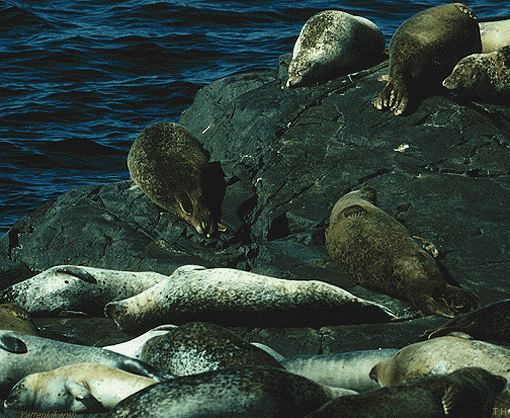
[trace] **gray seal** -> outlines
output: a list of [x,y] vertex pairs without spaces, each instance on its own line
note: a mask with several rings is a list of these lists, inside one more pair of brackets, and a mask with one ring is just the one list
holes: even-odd
[[231,331],[214,324],[202,322],[195,322],[182,325],[162,336],[154,337],[146,343],[142,351],[140,359],[145,362],[159,369],[164,370],[173,375],[182,376],[231,367],[236,367],[250,365],[261,365],[282,368],[281,364],[272,356],[263,350],[247,342]]
[[453,3],[430,8],[422,11],[405,21],[397,30],[390,41],[389,52],[389,80],[374,102],[375,107],[380,110],[388,109],[396,115],[402,115],[406,110],[409,102],[418,100],[441,88],[441,83],[460,59],[473,53],[478,53],[482,51],[480,32],[476,16],[470,8],[460,3]]
[[330,223],[326,233],[326,247],[331,257],[343,272],[360,285],[370,290],[388,295],[397,299],[411,302],[425,315],[438,315],[450,318],[457,314],[479,308],[481,303],[475,294],[458,286],[453,286],[447,282],[433,257],[438,253],[434,245],[420,237],[413,237],[401,223],[376,206],[376,191],[372,188],[367,187],[346,194],[338,200],[331,212]]
[[482,45],[482,53],[488,53],[493,52],[510,44],[510,18],[505,20],[479,22]]
[[50,371],[31,374],[21,379],[12,389],[3,406],[8,409],[43,412],[67,412],[82,413],[105,412],[116,406],[118,402],[135,393],[157,382],[156,380],[131,373],[115,368],[101,364],[89,363],[77,363],[54,369]]
[[291,326],[295,327],[388,322],[395,317],[388,309],[381,305],[359,298],[336,286],[316,280],[305,281],[280,279],[228,268],[205,269],[204,267],[188,265],[180,267],[166,280],[139,294],[127,299],[111,302],[105,306],[105,315],[116,323],[120,330],[142,332],[155,326],[169,322],[177,325],[199,321],[206,321],[225,326]]
[[289,76],[286,85],[288,87],[300,87],[318,82],[323,82],[342,75],[368,68],[382,61],[385,44],[385,39],[380,29],[368,19],[337,10],[328,10],[317,13],[305,23],[294,45],[292,59],[288,69]]
[[180,377],[153,385],[121,401],[106,417],[111,418],[163,418],[170,417],[175,418],[222,417],[269,418],[286,416],[303,416],[315,410],[328,401],[343,394],[349,394],[353,391],[343,391],[325,387],[303,377],[275,368],[263,366],[244,366],[224,369]]
[[506,46],[491,53],[483,54],[472,54],[460,60],[456,65],[449,76],[443,80],[443,86],[447,88],[449,92],[457,96],[471,100],[499,104],[507,104],[510,99],[510,46]]
[[206,199],[206,184],[210,179],[203,173],[207,171],[210,156],[199,141],[185,128],[177,124],[166,122],[157,122],[146,127],[136,138],[129,151],[127,163],[131,177],[152,202],[176,216],[183,219],[195,228],[198,233],[203,234],[209,237],[217,231],[225,231],[225,227],[219,223],[221,215],[221,209],[211,207]]

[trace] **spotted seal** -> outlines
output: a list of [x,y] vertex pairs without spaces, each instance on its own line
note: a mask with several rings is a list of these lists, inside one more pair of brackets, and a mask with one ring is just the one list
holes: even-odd
[[382,61],[385,39],[380,29],[370,20],[338,10],[325,10],[314,15],[304,25],[294,45],[292,59],[288,69],[289,76],[285,86],[293,88],[328,80],[351,72],[368,68]]
[[326,247],[331,257],[345,274],[360,285],[370,290],[385,294],[400,300],[412,302],[424,315],[438,315],[451,318],[457,313],[469,311],[481,307],[478,297],[470,291],[447,283],[432,255],[437,255],[437,249],[429,242],[421,238],[412,236],[403,225],[376,206],[376,191],[372,188],[367,187],[348,193],[338,200],[331,213],[330,223],[326,233]]
[[113,320],[120,330],[141,332],[152,327],[168,322],[179,325],[189,322],[207,321],[226,326],[322,326],[328,324],[342,324],[388,322],[395,317],[388,309],[383,306],[357,297],[338,287],[317,280],[305,281],[279,279],[234,269],[222,268],[206,269],[200,266],[189,265],[178,268],[168,279],[137,295],[127,299],[111,302],[105,306],[105,315]]
[[158,382],[156,380],[134,374],[115,368],[101,364],[87,363],[77,363],[54,369],[50,371],[31,374],[21,379],[12,389],[4,404],[5,409],[24,410],[39,412],[69,412],[80,413],[105,412],[114,407],[117,403],[140,390]]
[[210,236],[217,231],[225,231],[225,227],[220,222],[221,212],[220,208],[210,207],[210,201],[206,198],[210,184],[210,180],[206,174],[210,155],[203,147],[201,143],[184,127],[171,122],[156,122],[145,128],[136,138],[129,151],[127,162],[129,171],[132,179],[151,200],[160,207],[181,218],[194,227],[198,233]]
[[388,109],[396,115],[402,115],[407,108],[410,101],[417,101],[436,89],[441,88],[441,82],[448,75],[459,60],[468,55],[482,51],[480,32],[476,16],[470,8],[460,3],[452,3],[429,8],[422,11],[405,21],[397,30],[390,41],[389,52],[389,80],[374,102],[375,107],[380,110]]

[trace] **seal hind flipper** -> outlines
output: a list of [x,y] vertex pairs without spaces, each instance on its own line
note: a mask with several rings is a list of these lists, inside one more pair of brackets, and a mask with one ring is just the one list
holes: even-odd
[[23,341],[17,338],[8,335],[4,335],[0,337],[0,347],[6,351],[17,354],[23,354],[28,352],[26,345]]
[[353,205],[348,207],[341,212],[344,218],[354,218],[362,216],[365,216],[368,212],[360,206],[358,205]]
[[93,284],[97,284],[97,282],[95,278],[91,274],[87,272],[82,270],[79,266],[59,266],[55,268],[55,273],[61,273],[70,275],[78,278],[86,282]]

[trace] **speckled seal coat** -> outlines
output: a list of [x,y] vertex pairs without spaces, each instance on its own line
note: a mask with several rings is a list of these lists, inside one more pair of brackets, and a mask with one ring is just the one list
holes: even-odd
[[345,274],[360,285],[370,290],[385,294],[400,300],[413,302],[424,315],[434,314],[452,318],[457,313],[466,312],[481,306],[477,296],[468,290],[448,284],[430,253],[435,253],[430,248],[435,248],[432,244],[418,237],[412,237],[405,227],[375,205],[376,193],[373,188],[366,187],[346,194],[336,203],[331,214],[329,226],[326,233],[326,246],[331,257]]
[[294,46],[292,59],[288,69],[289,76],[286,85],[290,87],[299,87],[325,81],[356,71],[368,68],[382,61],[385,44],[385,39],[380,29],[368,19],[337,10],[327,10],[318,13],[311,17],[304,25]]
[[405,21],[397,30],[391,40],[389,48],[389,80],[374,102],[375,107],[381,110],[388,109],[396,115],[404,114],[409,102],[418,98],[423,98],[431,92],[440,89],[442,80],[449,74],[457,62],[464,57],[473,53],[480,53],[482,49],[479,26],[475,15],[470,8],[460,3],[452,3],[426,9]]

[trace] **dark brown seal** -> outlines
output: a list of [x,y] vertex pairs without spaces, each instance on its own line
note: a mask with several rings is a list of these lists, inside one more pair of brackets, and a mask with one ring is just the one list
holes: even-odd
[[29,335],[39,336],[39,332],[37,326],[34,324],[30,315],[26,310],[21,307],[11,303],[7,303],[3,304],[0,304],[0,329],[4,330],[15,331]]
[[[449,375],[425,377],[398,385],[387,387],[357,395],[340,397],[328,402],[316,411],[306,417],[309,418],[333,418],[337,417],[346,418],[351,417],[408,418],[433,418],[451,416],[467,416],[483,418],[489,418],[492,414],[496,398],[506,385],[506,379],[479,368],[464,368],[455,371]],[[465,415],[467,410],[469,414]]]
[[145,344],[141,354],[141,360],[153,366],[177,376],[188,375],[225,368],[252,365],[270,366],[283,369],[282,365],[273,357],[261,349],[247,342],[229,330],[214,324],[203,322],[192,322],[171,330],[166,335],[154,337]]
[[459,3],[452,3],[426,9],[405,21],[397,30],[390,41],[389,52],[389,80],[387,84],[375,100],[374,104],[379,110],[388,109],[396,115],[401,115],[406,109],[410,99],[414,100],[419,97],[426,97],[432,89],[440,88],[443,80],[452,70],[459,60],[468,55],[482,51],[481,36],[476,16],[469,7]]
[[331,257],[345,274],[365,288],[405,301],[410,301],[425,315],[433,314],[451,318],[456,314],[479,308],[481,304],[477,296],[471,292],[458,286],[453,286],[446,281],[437,264],[431,255],[438,252],[432,244],[420,238],[411,236],[405,227],[386,213],[375,206],[376,194],[374,188],[366,187],[361,190],[353,191],[345,195],[335,205],[330,216],[330,224],[326,232],[326,246]]
[[212,213],[206,202],[204,185],[207,179],[203,174],[207,169],[210,156],[199,141],[188,131],[183,127],[173,123],[165,122],[160,122],[149,125],[138,135],[129,152],[127,162],[131,177],[135,182],[154,203],[188,222],[200,233],[209,236],[217,231],[224,231],[225,227],[219,224],[220,213]]

